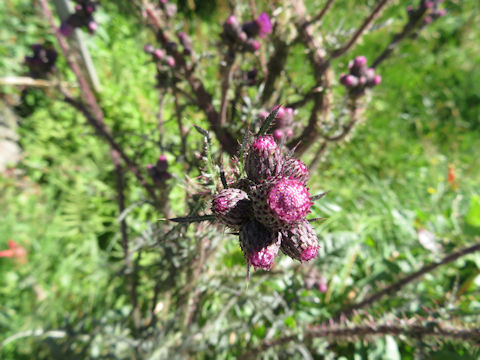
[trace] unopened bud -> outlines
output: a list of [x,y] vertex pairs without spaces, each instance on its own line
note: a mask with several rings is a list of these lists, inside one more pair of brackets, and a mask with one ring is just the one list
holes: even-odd
[[88,23],[88,28],[90,33],[94,33],[98,28],[98,24],[96,22],[92,21]]
[[154,57],[159,60],[163,58],[164,56],[165,55],[163,50],[159,49],[155,49],[153,52]]
[[273,136],[276,141],[280,141],[284,138],[284,134],[282,130],[278,129],[273,132]]

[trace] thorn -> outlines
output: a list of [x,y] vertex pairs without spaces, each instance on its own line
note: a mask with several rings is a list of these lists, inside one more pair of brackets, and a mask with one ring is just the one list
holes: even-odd
[[215,216],[213,215],[205,215],[203,216],[181,217],[166,219],[166,220],[179,223],[191,223],[198,222],[215,220]]
[[330,191],[327,191],[323,193],[316,195],[311,198],[312,201],[314,201],[318,200],[322,198],[330,192],[332,190],[328,190]]
[[312,222],[323,220],[327,220],[329,218],[309,218],[311,219],[307,219],[307,221]]

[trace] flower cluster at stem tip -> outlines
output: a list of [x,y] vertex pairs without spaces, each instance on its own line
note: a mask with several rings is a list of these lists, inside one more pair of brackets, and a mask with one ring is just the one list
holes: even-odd
[[74,29],[79,28],[86,28],[89,33],[92,34],[96,32],[98,25],[94,20],[93,15],[96,10],[98,3],[94,1],[86,0],[75,0],[75,12],[69,16],[66,20],[63,21],[60,28],[60,32],[62,35],[67,37],[71,35]]
[[313,202],[309,190],[306,185],[309,179],[309,172],[307,166],[300,160],[290,154],[284,155],[280,146],[271,135],[255,136],[248,148],[244,163],[246,176],[235,181],[226,188],[215,194],[212,202],[211,209],[217,220],[239,234],[239,242],[248,266],[252,266],[256,269],[270,270],[273,265],[274,261],[280,251],[297,261],[310,261],[318,255],[319,243],[315,230],[306,217],[310,212]]

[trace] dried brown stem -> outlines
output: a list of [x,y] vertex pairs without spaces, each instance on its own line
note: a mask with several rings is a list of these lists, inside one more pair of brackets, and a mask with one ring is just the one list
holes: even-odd
[[152,199],[156,200],[156,195],[153,188],[148,184],[141,174],[139,169],[136,164],[132,161],[119,144],[115,141],[113,137],[103,123],[98,122],[96,118],[89,112],[84,103],[73,98],[64,92],[63,93],[65,102],[71,105],[83,114],[87,121],[98,133],[101,137],[105,139],[112,149],[117,152],[122,159],[125,163],[130,171],[134,174],[140,183],[150,195]]
[[293,148],[297,146],[295,152],[300,155],[306,152],[315,142],[318,138],[319,134],[319,120],[328,113],[330,106],[331,99],[330,90],[330,85],[332,74],[329,70],[329,64],[326,60],[326,53],[321,43],[321,39],[315,34],[314,30],[308,23],[306,19],[306,9],[303,0],[290,0],[298,17],[296,24],[300,39],[309,50],[309,59],[314,71],[315,79],[315,84],[314,89],[319,89],[319,91],[315,91],[312,97],[314,104],[310,114],[308,124],[299,136],[288,143],[289,148]]
[[425,6],[421,6],[417,11],[416,16],[411,16],[409,20],[400,32],[394,35],[391,41],[384,50],[373,62],[371,67],[375,68],[379,65],[391,55],[400,42],[413,33],[413,32],[420,22],[427,11],[427,9]]
[[360,38],[363,34],[371,25],[376,17],[380,14],[383,9],[387,4],[390,0],[380,0],[376,7],[372,11],[368,17],[367,17],[359,28],[353,35],[351,39],[342,47],[332,52],[331,57],[332,59],[340,56],[344,54],[352,48]]
[[324,6],[318,14],[314,16],[311,20],[308,21],[308,25],[314,24],[316,22],[320,21],[325,15],[328,12],[332,5],[335,0],[328,0]]
[[[195,105],[199,107],[205,114],[212,130],[213,130],[224,151],[231,155],[235,155],[238,149],[238,144],[234,137],[222,126],[219,112],[214,108],[212,101],[212,97],[203,84],[201,80],[194,75],[193,70],[194,67],[190,67],[185,60],[184,56],[178,51],[168,46],[169,41],[159,20],[156,16],[152,6],[145,1],[139,1],[145,6],[147,16],[156,34],[157,40],[161,43],[164,48],[168,49],[169,54],[174,57],[177,71],[182,70],[185,79],[189,85],[192,93],[195,99]],[[137,0],[130,0],[135,4]]]
[[350,119],[348,123],[344,124],[340,133],[334,136],[323,136],[324,140],[317,151],[309,167],[312,172],[318,165],[329,144],[336,142],[340,142],[346,138],[350,133],[361,118],[361,114],[360,99],[358,98],[352,100],[351,104],[349,105],[350,109]]
[[104,121],[103,113],[87,81],[83,75],[79,66],[70,53],[68,46],[55,24],[53,16],[49,6],[47,0],[40,0],[41,5],[45,16],[49,22],[50,26],[56,37],[59,45],[69,66],[74,73],[80,88],[81,92],[86,104],[76,100],[69,96],[65,96],[65,101],[73,106],[83,113],[87,120],[108,143],[113,151],[117,152],[145,189],[154,200],[156,197],[154,191],[147,183],[143,177],[138,167],[127,155],[120,146],[113,138]]
[[173,92],[175,108],[177,124],[181,141],[181,150],[183,158],[186,160],[187,156],[186,135],[184,129],[182,118],[182,113],[179,102],[178,98],[178,94],[174,88]]
[[274,51],[267,65],[267,69],[268,69],[264,88],[261,99],[261,103],[265,106],[267,102],[271,97],[275,89],[275,85],[276,81],[281,74],[285,66],[288,54],[289,47],[286,42],[278,38],[273,40],[274,46]]
[[[348,327],[349,326],[335,325],[325,326],[306,331],[302,338],[302,342],[316,338],[325,338],[332,342],[343,341],[346,339],[363,339],[375,336],[382,336],[386,335],[399,336],[403,335],[411,338],[428,337],[475,342],[477,344],[480,340],[480,328],[442,327],[440,323],[436,322],[430,322],[427,324],[411,324],[403,325],[381,324],[372,323],[372,324]],[[300,341],[297,335],[284,336],[274,340],[268,340],[264,342],[259,346],[245,353],[241,358],[254,358],[260,353],[272,347],[286,344],[291,342]]]
[[220,116],[220,125],[224,126],[227,120],[228,98],[228,92],[232,78],[235,67],[235,55],[230,55],[230,53],[226,55],[225,66],[222,72],[221,93]]
[[480,251],[480,242],[468,247],[457,251],[445,257],[441,260],[432,263],[423,267],[417,271],[399,280],[382,290],[377,292],[361,302],[354,304],[343,310],[333,317],[333,319],[338,319],[343,316],[348,317],[355,311],[372,305],[386,295],[395,293],[408,284],[431,272],[439,267],[450,263],[462,257],[475,252]]

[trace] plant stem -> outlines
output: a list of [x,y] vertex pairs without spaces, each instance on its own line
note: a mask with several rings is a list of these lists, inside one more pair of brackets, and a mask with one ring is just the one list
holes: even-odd
[[471,254],[480,250],[480,242],[468,247],[457,251],[445,257],[441,260],[430,264],[423,267],[417,271],[401,279],[384,289],[377,292],[361,302],[354,304],[336,314],[332,319],[336,320],[343,316],[347,317],[354,313],[354,311],[370,306],[386,295],[395,293],[397,292],[406,285],[416,280],[439,267],[450,263],[466,255]]
[[380,13],[390,0],[380,0],[376,7],[372,11],[352,37],[344,46],[338,49],[333,51],[331,55],[331,59],[338,57],[344,54],[350,50],[356,43],[360,38],[364,32],[368,29],[374,20]]
[[320,12],[309,21],[308,20],[308,25],[310,25],[321,20],[325,15],[331,7],[333,3],[336,0],[328,0]]
[[[477,342],[480,340],[480,328],[443,327],[437,322],[431,322],[426,324],[401,325],[381,324],[371,324],[351,327],[335,325],[323,326],[316,329],[308,330],[302,335],[302,341],[309,340],[316,338],[326,338],[330,341],[334,342],[343,341],[350,339],[364,339],[373,336],[382,336],[386,335],[401,336],[401,335],[413,338],[426,337],[431,337],[443,339],[450,339]],[[285,344],[296,341],[301,341],[297,335],[291,335],[278,338],[274,340],[268,340],[264,342],[259,346],[250,350],[241,357],[243,358],[256,358],[258,354],[272,347]]]

